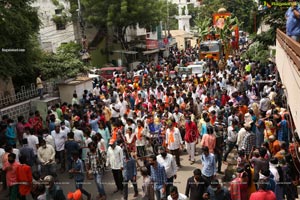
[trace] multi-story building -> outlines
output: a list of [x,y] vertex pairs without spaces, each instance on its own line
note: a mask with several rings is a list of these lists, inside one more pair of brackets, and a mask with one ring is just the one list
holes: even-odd
[[56,49],[63,43],[67,43],[75,40],[75,28],[73,23],[71,19],[71,14],[69,13],[70,7],[70,2],[67,0],[37,0],[33,2],[32,6],[38,9],[39,18],[41,22],[39,34],[39,37],[42,49],[46,51],[52,52],[56,52]]

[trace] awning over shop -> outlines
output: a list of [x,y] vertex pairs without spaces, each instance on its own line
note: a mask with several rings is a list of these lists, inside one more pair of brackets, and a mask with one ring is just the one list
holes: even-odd
[[154,50],[143,51],[143,54],[146,55],[155,53],[159,52],[159,49],[152,49]]
[[146,49],[147,46],[146,45],[141,43],[142,44],[136,44],[135,47],[138,48]]
[[116,53],[129,54],[136,54],[139,52],[133,51],[120,50],[116,50],[112,52]]

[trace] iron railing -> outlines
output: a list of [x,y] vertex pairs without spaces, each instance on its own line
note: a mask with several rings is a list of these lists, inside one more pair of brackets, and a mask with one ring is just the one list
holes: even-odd
[[[38,97],[38,92],[35,84],[32,84],[28,87],[22,86],[19,92],[14,92],[14,90],[10,91],[5,91],[7,92],[0,91],[0,108],[2,108],[16,104],[33,98],[36,97]],[[58,91],[58,89],[56,83],[57,82],[47,82],[45,83],[44,84],[44,94],[48,94],[50,96],[55,96],[56,91]]]

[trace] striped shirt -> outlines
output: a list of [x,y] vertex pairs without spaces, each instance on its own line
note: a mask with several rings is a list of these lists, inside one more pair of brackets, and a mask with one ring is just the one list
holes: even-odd
[[242,143],[242,149],[246,150],[245,151],[245,154],[248,155],[249,155],[252,149],[252,147],[256,145],[256,135],[252,132],[247,132]]
[[157,162],[157,167],[155,167],[151,166],[151,181],[154,182],[154,189],[157,190],[161,189],[167,181],[167,178],[164,166],[163,166],[158,163]]

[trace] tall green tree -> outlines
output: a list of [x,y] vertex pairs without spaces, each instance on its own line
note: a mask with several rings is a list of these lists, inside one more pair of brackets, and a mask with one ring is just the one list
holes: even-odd
[[240,25],[239,29],[242,30],[252,33],[254,30],[254,23],[256,23],[254,18],[253,15],[255,15],[254,11],[257,11],[257,5],[254,0],[229,0],[231,1],[226,1],[225,6],[227,10],[227,11],[231,12],[233,17],[237,17],[238,18],[240,22],[244,22]]
[[196,20],[194,20],[196,31],[196,35],[199,39],[199,42],[203,41],[205,38],[210,32],[211,26],[211,21],[213,21],[209,18],[206,18],[202,19],[199,17],[197,17]]
[[128,48],[127,42],[125,37],[126,29],[129,27],[135,27],[138,23],[140,27],[149,28],[153,28],[158,25],[162,19],[166,19],[166,9],[160,9],[166,6],[166,0],[81,0],[83,6],[83,10],[84,18],[90,23],[99,28],[105,27],[108,29],[113,30],[114,36],[121,44],[125,50]]
[[269,3],[270,7],[266,6],[261,7],[264,8],[258,12],[258,16],[265,24],[270,26],[270,29],[265,32],[263,32],[255,37],[253,41],[258,41],[262,44],[266,46],[266,47],[270,45],[275,45],[276,41],[276,32],[277,28],[282,29],[280,30],[285,30],[286,19],[285,18],[285,13],[289,7],[286,0],[278,0],[275,2],[280,3],[285,3],[284,6],[272,5],[270,0],[262,1],[263,0],[260,1],[261,5],[264,5],[264,1],[265,2]]
[[[38,61],[39,57],[39,52],[37,46],[36,39],[36,35],[39,29],[39,21],[37,13],[37,10],[30,6],[33,0],[2,0],[0,3],[0,36],[1,40],[0,59],[0,76],[3,78],[12,77],[14,82],[22,80],[30,81],[35,68],[32,66]],[[21,82],[18,84],[22,84]]]
[[252,44],[247,51],[242,54],[242,58],[246,59],[250,59],[254,61],[259,61],[264,64],[266,64],[268,62],[268,58],[270,58],[270,49],[269,51],[268,46],[266,46],[262,43],[258,42],[256,42]]
[[74,42],[70,42],[66,44],[62,44],[57,50],[57,53],[50,53],[44,52],[43,55],[43,59],[41,63],[39,65],[39,69],[45,79],[62,78],[68,78],[75,77],[80,73],[85,73],[88,69],[87,65],[85,65],[81,59],[80,55],[79,53],[81,49],[80,45]]

